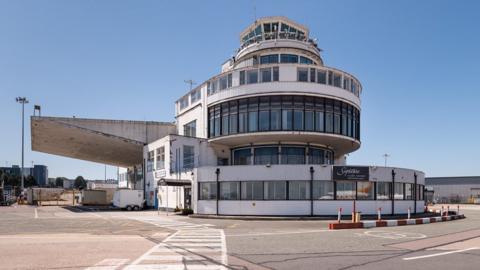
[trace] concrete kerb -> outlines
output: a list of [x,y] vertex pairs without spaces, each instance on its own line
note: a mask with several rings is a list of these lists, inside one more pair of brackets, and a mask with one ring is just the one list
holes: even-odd
[[451,221],[466,218],[463,214],[459,215],[454,215],[438,217],[424,218],[407,219],[391,220],[367,221],[358,222],[354,223],[329,223],[329,229],[333,230],[344,229],[368,228],[381,227],[401,226],[412,225],[426,224],[440,222]]

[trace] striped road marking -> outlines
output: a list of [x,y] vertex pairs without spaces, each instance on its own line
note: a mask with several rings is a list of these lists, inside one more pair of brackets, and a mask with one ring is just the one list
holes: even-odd
[[159,269],[166,270],[175,269],[198,270],[227,270],[227,254],[224,230],[211,228],[214,225],[206,224],[193,224],[181,221],[177,221],[161,217],[131,217],[133,219],[176,231],[176,232],[157,245],[152,248],[140,257],[124,268],[128,270],[147,269]]
[[125,264],[130,260],[127,259],[105,259],[99,262],[100,263],[95,264],[95,266],[84,269],[86,270],[114,270],[119,269],[119,267]]

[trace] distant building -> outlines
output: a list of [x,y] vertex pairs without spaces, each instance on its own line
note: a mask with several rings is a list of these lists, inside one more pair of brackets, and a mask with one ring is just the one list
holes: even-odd
[[469,203],[480,202],[480,176],[469,176],[465,177],[431,177],[425,178],[426,190],[431,192],[433,190],[433,196],[432,201],[438,203]]
[[[44,165],[35,165],[32,167],[24,167],[23,174],[25,177],[32,176],[34,177],[36,186],[47,186],[48,184],[48,167]],[[21,174],[21,168],[17,165],[12,165],[12,167],[0,167],[0,171],[1,170],[7,174],[15,176],[20,176]]]
[[104,180],[99,180],[87,181],[87,189],[116,189],[118,186],[118,181],[113,179],[107,179],[106,181]]

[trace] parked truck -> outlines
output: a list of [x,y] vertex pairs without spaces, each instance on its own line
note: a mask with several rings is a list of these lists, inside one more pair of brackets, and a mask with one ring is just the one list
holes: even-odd
[[115,191],[113,198],[113,205],[116,207],[130,211],[133,210],[137,211],[141,209],[143,209],[145,201],[144,199],[143,190],[142,190],[119,189]]

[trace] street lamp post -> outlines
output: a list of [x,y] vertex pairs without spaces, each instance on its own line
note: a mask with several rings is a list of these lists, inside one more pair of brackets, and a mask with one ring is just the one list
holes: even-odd
[[24,108],[25,104],[29,102],[26,98],[27,97],[17,97],[15,101],[21,104],[22,104],[22,151],[21,158],[22,156],[21,165],[21,188],[23,191],[24,187]]
[[390,156],[390,155],[386,153],[383,155],[385,162],[385,167],[387,167],[387,160]]

